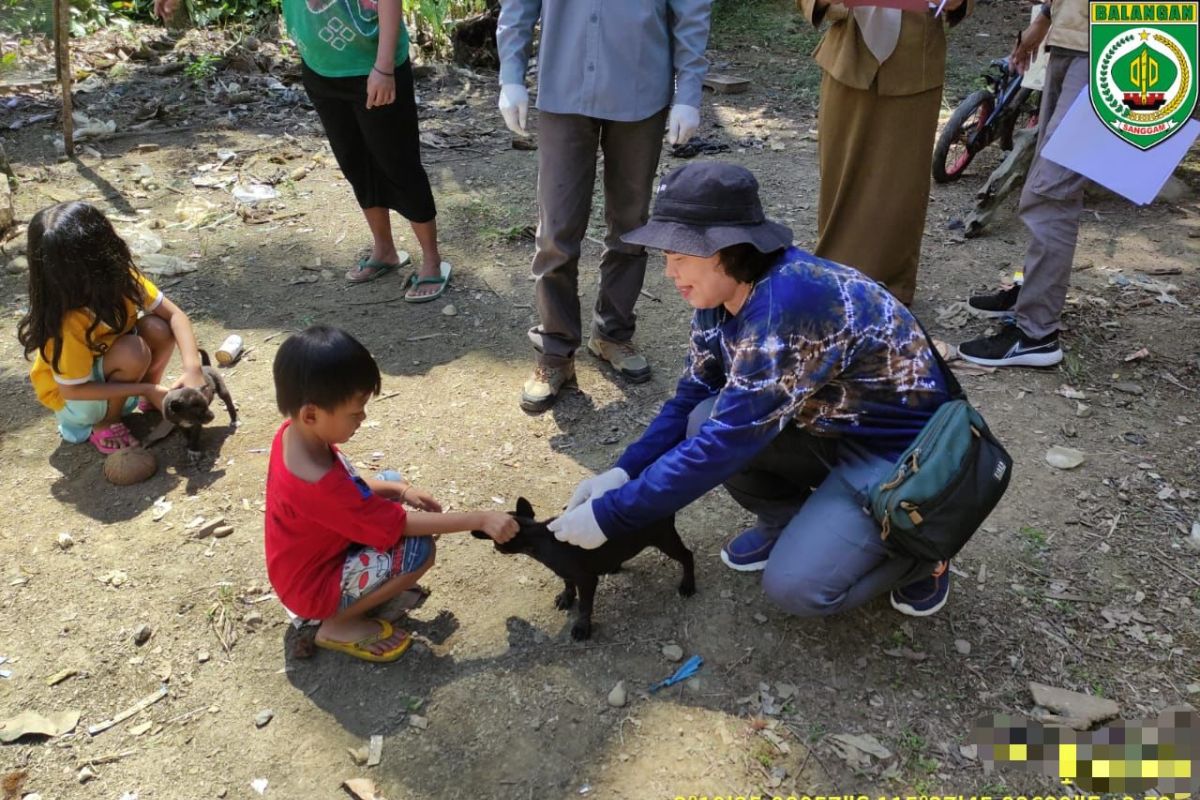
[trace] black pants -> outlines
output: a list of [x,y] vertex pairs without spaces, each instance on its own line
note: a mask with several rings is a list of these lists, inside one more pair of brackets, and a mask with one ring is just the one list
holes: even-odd
[[435,219],[436,209],[428,178],[420,158],[420,146],[411,61],[395,67],[396,98],[392,104],[366,109],[367,76],[332,78],[321,76],[303,64],[302,75],[304,86],[323,124],[333,152],[343,173],[352,186],[358,203],[363,208],[385,207],[396,211],[411,222],[424,223]]

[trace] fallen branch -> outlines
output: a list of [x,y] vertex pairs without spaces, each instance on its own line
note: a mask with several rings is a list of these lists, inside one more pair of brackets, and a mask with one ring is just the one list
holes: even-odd
[[1168,560],[1157,553],[1149,550],[1148,554],[1154,559],[1197,587],[1200,587],[1200,580],[1182,571]]
[[94,736],[118,724],[135,715],[141,711],[166,697],[168,693],[168,686],[164,683],[157,691],[143,698],[132,706],[116,715],[112,719],[103,721],[87,728],[89,735]]
[[116,762],[122,759],[135,754],[137,752],[136,748],[87,759],[77,762],[78,767],[89,766],[96,766]]

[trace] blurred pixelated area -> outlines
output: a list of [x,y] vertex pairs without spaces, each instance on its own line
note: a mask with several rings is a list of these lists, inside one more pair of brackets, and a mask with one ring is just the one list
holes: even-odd
[[1153,791],[1164,797],[1191,798],[1200,788],[1200,714],[1189,708],[1165,709],[1155,720],[1117,721],[1094,731],[1079,731],[1006,715],[998,715],[979,721],[973,732],[972,739],[987,772],[1002,764],[1019,764],[1045,775],[1092,792],[1141,795]]

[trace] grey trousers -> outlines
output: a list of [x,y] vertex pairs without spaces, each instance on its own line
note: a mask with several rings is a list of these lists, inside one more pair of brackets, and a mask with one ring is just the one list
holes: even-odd
[[1035,155],[1022,192],[1018,214],[1030,232],[1030,239],[1024,262],[1024,281],[1015,310],[1018,326],[1029,337],[1042,338],[1058,330],[1069,286],[1087,178],[1040,156],[1041,150],[1056,129],[1079,93],[1088,84],[1088,58],[1086,54],[1066,54],[1057,52],[1051,54],[1048,64],[1039,117],[1041,122]]
[[592,334],[612,341],[627,342],[633,338],[636,319],[634,308],[643,284],[647,259],[644,248],[621,243],[620,236],[644,224],[648,218],[653,180],[661,153],[667,108],[643,121],[617,122],[583,116],[540,112],[539,121],[538,223],[535,254],[532,266],[539,323],[528,332],[541,362],[554,366],[570,359],[583,340],[578,289],[578,262],[591,211],[598,147],[604,155],[603,181],[607,230],[600,264],[599,291],[594,313]]
[[[787,612],[801,616],[823,616],[855,608],[893,589],[930,576],[935,565],[890,554],[881,541],[879,524],[865,512],[846,483],[866,488],[890,470],[894,462],[871,453],[851,440],[816,437],[795,426],[789,426],[741,473],[729,480],[724,486],[738,503],[759,517],[758,529],[777,538],[761,580],[768,599]],[[694,435],[711,413],[713,401],[705,401],[689,417],[688,436]],[[833,467],[832,473],[814,454],[813,448]]]

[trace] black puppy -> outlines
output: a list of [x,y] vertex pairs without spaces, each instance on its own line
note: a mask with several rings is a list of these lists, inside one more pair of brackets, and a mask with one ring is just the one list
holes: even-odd
[[[578,592],[579,608],[570,633],[575,640],[590,638],[594,596],[600,575],[619,572],[622,564],[648,547],[655,547],[683,566],[683,578],[678,588],[680,595],[687,597],[695,594],[694,558],[677,533],[673,516],[661,519],[633,534],[608,541],[598,548],[589,550],[558,541],[545,522],[536,522],[531,504],[522,496],[512,514],[520,525],[518,533],[506,543],[495,543],[495,549],[506,554],[523,553],[546,566],[564,580],[565,588],[555,599],[556,609],[565,610],[571,607]],[[490,537],[479,531],[472,531],[474,537],[484,539]]]
[[207,351],[200,350],[205,386],[201,388],[181,387],[173,389],[166,394],[163,404],[163,415],[166,420],[185,430],[188,450],[192,453],[200,452],[200,438],[203,425],[213,422],[214,415],[210,407],[215,396],[219,396],[228,411],[231,423],[236,424],[237,414],[233,400],[222,375],[212,366]]

